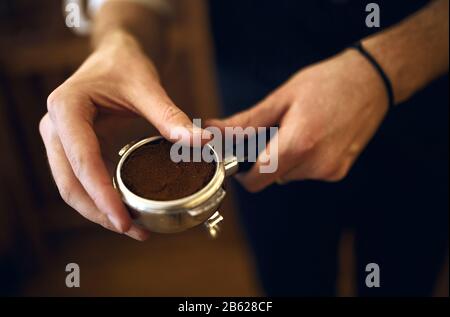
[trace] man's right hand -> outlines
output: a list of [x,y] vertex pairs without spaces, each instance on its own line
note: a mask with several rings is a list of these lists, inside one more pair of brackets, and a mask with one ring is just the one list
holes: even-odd
[[[164,137],[170,139],[170,132],[173,128],[184,127],[187,134],[192,134],[192,123],[185,113],[175,106],[162,87],[155,67],[134,38],[125,32],[118,31],[108,35],[78,70],[78,71],[48,96],[48,112],[42,119],[39,127],[46,149],[51,170],[59,191],[64,201],[86,218],[116,232],[124,233],[138,240],[146,240],[148,232],[132,223],[129,215],[117,191],[113,188],[112,181],[102,157],[101,144],[96,133],[96,119],[99,115],[112,117],[110,122],[119,121],[130,114],[144,117],[159,130]],[[113,124],[109,127],[114,130],[118,126]]]

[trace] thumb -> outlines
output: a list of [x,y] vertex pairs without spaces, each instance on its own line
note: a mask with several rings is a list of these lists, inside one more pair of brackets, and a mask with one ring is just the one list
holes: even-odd
[[177,141],[181,138],[183,140],[189,140],[190,144],[193,144],[193,138],[200,138],[203,145],[211,139],[211,133],[194,125],[190,118],[178,107],[173,102],[167,95],[162,88],[158,88],[150,94],[146,94],[145,98],[134,103],[136,108],[161,134],[165,138],[172,141]]
[[269,97],[252,107],[224,119],[211,119],[206,121],[206,126],[215,126],[224,131],[225,127],[240,127],[244,128],[251,127],[255,128],[262,127],[268,127],[277,124],[287,108],[287,107],[281,104],[277,104],[275,98]]

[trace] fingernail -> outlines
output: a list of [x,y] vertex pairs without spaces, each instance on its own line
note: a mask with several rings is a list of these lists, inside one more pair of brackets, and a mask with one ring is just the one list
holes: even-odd
[[107,216],[109,220],[117,231],[120,233],[123,233],[123,230],[121,224],[117,218],[113,216],[108,214]]
[[139,229],[134,226],[133,226],[128,230],[129,231],[125,234],[132,238],[138,241],[140,241],[142,242],[148,239],[149,235],[149,233],[145,231]]
[[191,125],[191,126],[189,125],[185,125],[187,126],[182,127],[183,131],[183,133],[188,133],[184,135],[191,137],[195,134],[199,132],[196,132],[201,129],[196,128]]
[[201,130],[203,131],[202,138],[204,139],[208,139],[208,140],[212,139],[213,135],[213,133],[205,129]]
[[209,140],[213,138],[213,133],[207,130],[194,125],[187,125],[183,128],[186,128],[188,132],[189,133],[194,137],[201,136],[199,137],[203,140]]

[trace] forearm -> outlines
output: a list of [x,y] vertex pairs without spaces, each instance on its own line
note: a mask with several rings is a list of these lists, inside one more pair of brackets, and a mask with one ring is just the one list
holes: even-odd
[[434,79],[448,71],[449,55],[449,0],[438,0],[403,21],[394,27],[363,40],[363,46],[374,56],[384,69],[391,81],[393,86],[395,102],[399,103],[407,99]]
[[[92,44],[95,49],[111,41],[118,41],[126,45],[139,45],[159,68],[164,62],[164,56],[163,52],[167,42],[167,31],[169,20],[167,16],[151,8],[138,3],[114,0],[116,1],[106,1],[95,15],[92,37]],[[161,0],[165,2],[170,0]]]

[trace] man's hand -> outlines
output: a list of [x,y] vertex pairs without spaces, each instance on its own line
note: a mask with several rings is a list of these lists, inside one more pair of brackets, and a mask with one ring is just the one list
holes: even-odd
[[[237,177],[250,192],[258,191],[275,182],[284,182],[308,179],[331,181],[338,181],[345,177],[358,156],[372,137],[385,116],[388,101],[385,87],[379,75],[370,63],[355,50],[347,50],[339,55],[300,71],[256,106],[224,120],[213,120],[208,123],[222,128],[229,127],[267,127],[279,124],[278,141],[278,170],[274,173],[259,173],[259,166],[266,164],[259,159],[248,173]],[[270,142],[266,150],[270,151]]]
[[[265,127],[280,124],[278,151],[279,155],[278,170],[271,174],[259,174],[259,166],[263,164],[261,158],[248,173],[239,177],[244,186],[251,191],[258,191],[276,181],[283,183],[294,180],[309,179],[335,181],[343,178],[376,131],[386,113],[388,101],[386,90],[380,76],[365,58],[353,50],[348,50],[330,59],[302,70],[258,105],[223,121],[216,120],[209,123],[220,126]],[[449,35],[448,0],[437,0],[422,9],[391,28],[363,40],[363,45],[375,58],[387,74],[393,85],[395,103],[401,103],[439,76],[448,71],[448,46]]]
[[[125,233],[138,240],[143,240],[148,236],[146,231],[132,224],[128,213],[119,195],[112,185],[112,181],[102,157],[102,143],[112,141],[114,132],[119,129],[119,124],[132,115],[142,116],[155,126],[164,137],[169,138],[171,129],[184,126],[186,133],[191,134],[192,122],[169,98],[160,84],[156,68],[140,47],[133,37],[124,32],[117,31],[108,35],[75,74],[54,91],[48,98],[48,112],[40,122],[40,132],[44,141],[52,173],[61,195],[66,202],[86,218],[116,232]],[[100,117],[106,117],[110,123],[109,130],[100,143],[96,133]]]

